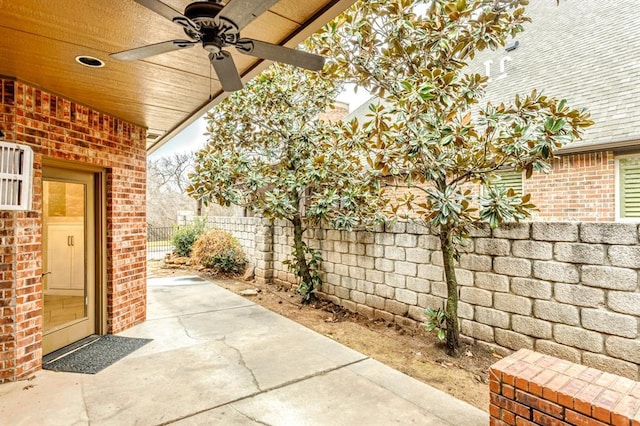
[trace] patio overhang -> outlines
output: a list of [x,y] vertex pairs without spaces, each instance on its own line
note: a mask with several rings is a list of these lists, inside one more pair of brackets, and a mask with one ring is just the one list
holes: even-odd
[[[0,0],[0,76],[11,77],[134,124],[147,128],[147,154],[152,153],[226,96],[209,62],[206,52],[199,46],[131,62],[121,62],[108,57],[111,53],[168,40],[186,38],[180,27],[132,0]],[[352,4],[355,0],[281,0],[242,30],[242,36],[290,47],[295,46]],[[268,66],[270,62],[237,53],[233,48],[232,54],[242,79],[246,82]],[[104,62],[104,66],[96,68],[85,67],[75,60],[80,56],[94,57]],[[191,0],[161,0],[181,13]]]

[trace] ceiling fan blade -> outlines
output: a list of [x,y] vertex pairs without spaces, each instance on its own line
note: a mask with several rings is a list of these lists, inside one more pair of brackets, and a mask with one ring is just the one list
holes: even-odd
[[158,0],[134,0],[134,1],[171,21],[176,23],[184,27],[188,27],[195,31],[198,31],[199,27],[192,21],[181,13],[177,11],[171,7],[162,2]]
[[257,40],[247,38],[238,40],[236,47],[240,52],[261,58],[289,64],[315,71],[321,70],[324,66],[325,58],[321,56],[310,53],[281,46]]
[[218,55],[211,53],[208,55],[224,91],[230,92],[239,90],[243,88],[243,84],[238,73],[235,63],[230,53],[222,50]]
[[115,53],[108,55],[114,59],[124,61],[131,61],[169,52],[191,47],[195,45],[198,42],[185,40],[171,40],[128,50]]
[[228,4],[220,11],[219,16],[223,17],[233,22],[239,29],[243,28],[278,2],[280,0],[230,0]]

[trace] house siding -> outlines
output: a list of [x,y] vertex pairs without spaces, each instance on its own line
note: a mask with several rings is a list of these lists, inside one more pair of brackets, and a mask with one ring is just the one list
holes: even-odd
[[0,79],[0,127],[8,141],[31,146],[34,151],[33,202],[30,212],[0,212],[0,350],[0,382],[25,379],[41,368],[42,350],[42,214],[42,165],[44,159],[62,160],[74,164],[105,169],[106,205],[107,333],[117,333],[143,321],[146,316],[146,217],[145,209],[146,173],[145,129],[131,124],[13,79]]

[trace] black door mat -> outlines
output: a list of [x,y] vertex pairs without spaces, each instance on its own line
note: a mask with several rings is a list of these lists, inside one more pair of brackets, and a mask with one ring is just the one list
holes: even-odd
[[54,371],[68,372],[90,374],[95,374],[150,342],[152,339],[133,338],[120,336],[108,335],[101,336],[93,335],[64,347],[43,357],[43,369]]

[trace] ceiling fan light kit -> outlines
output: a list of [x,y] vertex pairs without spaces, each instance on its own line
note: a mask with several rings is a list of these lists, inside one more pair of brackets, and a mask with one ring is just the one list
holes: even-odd
[[222,48],[235,47],[238,52],[263,59],[285,63],[315,71],[321,70],[324,65],[325,57],[250,38],[241,38],[240,31],[255,19],[275,4],[279,0],[231,0],[225,5],[215,0],[193,2],[187,6],[183,15],[159,0],[133,0],[141,5],[181,26],[189,40],[171,40],[111,54],[112,58],[124,61],[132,61],[191,47],[200,43],[209,54],[209,58],[224,91],[239,91],[243,86],[241,79],[231,54]]

